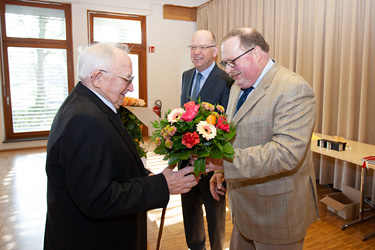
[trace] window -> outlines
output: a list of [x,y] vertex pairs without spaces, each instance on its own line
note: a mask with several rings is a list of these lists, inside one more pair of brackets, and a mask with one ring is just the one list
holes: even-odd
[[132,62],[134,79],[133,83],[134,87],[134,91],[127,94],[127,96],[144,99],[147,104],[147,83],[146,54],[146,17],[144,16],[102,12],[88,11],[89,35],[89,43],[100,42],[104,42],[123,43],[128,45],[130,49],[130,57]]
[[73,69],[73,61],[71,35],[71,10],[69,4],[27,1],[2,0],[1,4],[2,42],[2,75],[4,118],[6,141],[12,141],[29,139],[44,138],[48,137],[50,127],[58,109],[68,94],[74,88]]

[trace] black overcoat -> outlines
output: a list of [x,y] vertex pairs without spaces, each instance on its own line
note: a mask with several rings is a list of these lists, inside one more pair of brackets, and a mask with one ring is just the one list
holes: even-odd
[[47,148],[46,171],[48,179],[47,200],[48,205],[46,223],[44,248],[53,250],[60,249],[147,249],[147,210],[166,206],[169,200],[169,193],[167,183],[164,176],[160,174],[148,177],[149,171],[144,167],[128,134],[122,127],[118,116],[89,89],[79,82],[60,108],[53,122],[48,141]]

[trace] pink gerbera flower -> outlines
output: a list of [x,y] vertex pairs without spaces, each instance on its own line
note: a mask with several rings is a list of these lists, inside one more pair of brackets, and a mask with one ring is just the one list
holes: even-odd
[[179,121],[181,117],[181,116],[185,111],[181,108],[177,108],[175,109],[174,109],[169,113],[167,118],[168,120],[168,122],[172,123],[172,124]]
[[206,140],[210,140],[214,138],[216,138],[215,137],[217,133],[215,126],[205,121],[200,121],[197,125],[197,130]]

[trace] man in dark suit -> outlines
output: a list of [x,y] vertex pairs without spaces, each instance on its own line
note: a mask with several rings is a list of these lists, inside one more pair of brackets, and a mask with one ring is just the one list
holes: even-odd
[[48,177],[47,199],[48,207],[45,232],[44,249],[51,249],[147,249],[147,228],[146,211],[155,208],[165,207],[169,200],[169,195],[187,192],[197,183],[193,175],[184,176],[194,170],[190,168],[179,171],[172,171],[174,166],[167,167],[159,174],[153,175],[144,167],[133,143],[121,122],[116,110],[122,102],[126,93],[133,90],[132,79],[132,64],[127,52],[111,44],[97,44],[83,50],[78,61],[78,77],[80,81],[61,106],[53,122],[47,146],[46,172]]
[[[196,67],[185,71],[182,76],[181,106],[190,101],[199,99],[203,102],[208,102],[212,104],[219,104],[226,108],[229,97],[229,93],[233,80],[222,70],[216,65],[215,61],[218,51],[214,35],[210,31],[204,30],[200,30],[194,33],[190,47],[191,53],[191,60]],[[213,173],[201,176],[198,184],[188,193],[181,195],[185,232],[187,244],[190,249],[195,250],[205,249],[205,232],[202,205],[204,203],[206,214],[211,250],[219,250],[223,249],[223,245],[225,233],[225,212],[226,206],[225,195],[221,197],[219,201],[214,200],[209,190],[209,181]],[[188,160],[179,163],[179,169],[183,168],[189,164]]]

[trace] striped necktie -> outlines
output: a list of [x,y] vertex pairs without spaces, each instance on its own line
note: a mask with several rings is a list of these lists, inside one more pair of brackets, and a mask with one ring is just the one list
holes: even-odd
[[192,100],[197,100],[198,98],[198,97],[200,90],[200,81],[202,77],[202,75],[199,71],[196,77],[196,80],[194,88],[192,94]]

